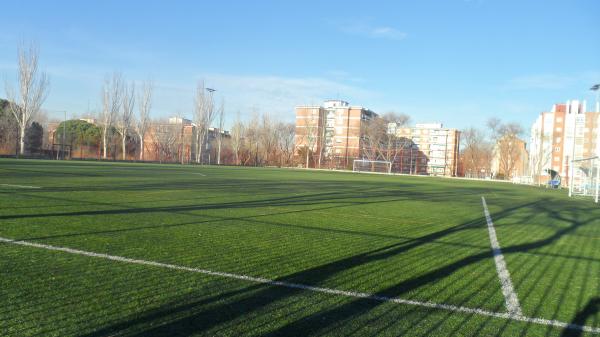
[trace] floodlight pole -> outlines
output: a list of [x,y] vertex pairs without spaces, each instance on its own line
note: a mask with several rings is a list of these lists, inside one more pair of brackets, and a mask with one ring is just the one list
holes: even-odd
[[[600,186],[600,153],[596,153],[598,157],[596,159],[597,165],[596,172],[596,181],[595,202],[597,203],[599,202]],[[600,84],[594,84],[590,89],[591,91],[595,91],[596,93],[596,106],[595,108],[596,112],[600,112]],[[598,138],[598,151],[600,151],[600,138]],[[600,135],[597,135],[597,137],[600,136]]]
[[[207,87],[205,90],[208,91],[210,99],[211,109],[214,109],[213,97],[213,93],[217,90],[216,89]],[[206,133],[204,143],[205,141],[205,150],[208,150],[208,146],[209,134],[210,125],[207,125],[206,128]],[[209,154],[209,163],[208,163],[210,166],[210,151]],[[211,111],[211,115],[213,112],[214,111]]]
[[64,148],[64,144],[66,137],[66,111],[65,109],[64,114],[63,129],[63,133],[62,137],[61,146],[62,157],[63,161],[65,159]]
[[600,158],[596,158],[596,163],[597,161],[596,168],[596,185],[595,198],[595,202],[598,203],[599,202],[600,186]]
[[[571,112],[572,116],[573,116],[572,120],[573,120],[572,146],[569,170],[569,175],[568,179],[569,185],[569,195],[567,196],[571,197],[573,192],[574,178],[574,173],[575,173],[573,165],[574,165],[575,153],[576,142],[577,124],[577,113],[572,111]],[[571,110],[569,106],[567,110]]]
[[596,112],[600,112],[600,84],[594,84],[590,89],[591,91],[595,91],[596,93],[596,106],[595,108]]

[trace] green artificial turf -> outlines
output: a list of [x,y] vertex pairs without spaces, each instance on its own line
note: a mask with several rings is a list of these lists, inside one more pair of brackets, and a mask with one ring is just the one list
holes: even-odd
[[[392,176],[277,169],[21,160],[0,159],[0,237],[176,265],[277,280],[292,283],[502,312],[506,309],[492,253],[480,196],[485,196],[524,315],[600,328],[600,207],[588,199],[570,199],[561,191],[499,183],[423,177]],[[580,336],[592,334],[514,320],[281,287],[216,276],[128,263],[0,242],[0,336],[50,335],[55,336],[297,335],[518,336]]]

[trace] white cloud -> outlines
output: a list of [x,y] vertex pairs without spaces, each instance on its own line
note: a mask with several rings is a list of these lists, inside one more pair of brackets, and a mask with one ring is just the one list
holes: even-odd
[[389,27],[376,27],[371,29],[371,30],[367,32],[371,37],[378,38],[383,38],[395,40],[401,40],[406,38],[407,37],[407,33],[399,31],[399,30]]
[[337,24],[339,30],[345,33],[358,36],[375,39],[380,39],[395,40],[397,41],[402,40],[408,37],[408,34],[395,28],[389,26],[375,25],[370,24],[367,22],[360,23],[352,22],[344,22],[346,23]]
[[565,74],[538,74],[521,76],[513,78],[507,81],[505,88],[512,90],[561,90],[576,85],[580,85],[585,86],[592,82],[597,81],[600,76],[600,72],[594,71],[567,75]]
[[543,89],[547,89],[552,90],[562,89],[569,86],[576,80],[572,77],[552,74],[542,74],[540,75],[533,75],[521,76],[510,79],[507,83],[507,88],[517,90]]
[[[283,120],[294,121],[294,106],[299,105],[321,104],[324,99],[339,98],[347,100],[356,105],[365,104],[378,96],[375,92],[335,80],[319,77],[290,77],[261,75],[199,74],[197,78],[204,79],[205,85],[217,89],[216,98],[222,97],[225,99],[226,109],[229,113],[229,121],[233,119],[236,112],[240,111],[244,117],[249,117],[253,110],[270,114]],[[163,83],[157,81],[157,89],[163,91],[160,95],[167,101],[182,100],[191,104],[184,104],[183,109],[187,111],[186,107],[191,106],[193,91],[193,87]],[[192,115],[190,111],[187,115]]]

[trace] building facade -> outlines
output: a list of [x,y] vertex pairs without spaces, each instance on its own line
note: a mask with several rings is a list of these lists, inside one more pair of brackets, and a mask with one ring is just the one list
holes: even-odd
[[560,175],[562,184],[568,186],[571,160],[594,157],[600,155],[600,139],[599,135],[600,111],[590,112],[586,111],[586,102],[574,100],[559,104],[555,104],[549,112],[542,112],[531,128],[531,132],[529,169],[535,183],[544,183],[550,180],[552,173]]
[[329,100],[324,102],[322,106],[296,106],[296,113],[295,151],[298,161],[306,165],[306,161],[299,157],[306,157],[308,149],[309,166],[316,167],[351,167],[353,159],[361,157],[364,146],[364,123],[377,117],[376,113],[366,108],[359,106],[350,106],[348,102],[340,100]]
[[491,165],[491,173],[494,178],[510,180],[529,176],[529,155],[526,142],[516,137],[508,137],[500,140],[494,147],[493,155]]
[[417,124],[413,127],[395,127],[392,122],[388,127],[388,132],[395,133],[398,138],[406,140],[408,150],[404,149],[400,160],[401,164],[406,162],[408,157],[412,169],[406,173],[406,165],[402,164],[399,172],[405,173],[434,175],[445,176],[457,176],[459,156],[460,132],[456,129],[448,128],[444,128],[442,123],[431,123]]

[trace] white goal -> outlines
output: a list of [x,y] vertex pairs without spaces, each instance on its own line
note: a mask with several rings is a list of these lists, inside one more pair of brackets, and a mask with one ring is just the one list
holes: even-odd
[[392,163],[388,161],[384,161],[370,160],[361,159],[359,160],[353,160],[353,172],[370,172],[383,173],[390,174],[391,172]]
[[580,196],[593,197],[596,203],[599,203],[600,185],[600,158],[596,157],[586,158],[571,161],[571,177],[569,184],[569,196]]

